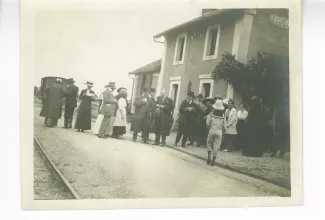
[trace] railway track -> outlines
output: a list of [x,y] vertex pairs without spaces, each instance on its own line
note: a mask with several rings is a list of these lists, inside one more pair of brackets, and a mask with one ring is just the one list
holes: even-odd
[[69,183],[55,165],[50,159],[45,151],[41,145],[34,136],[34,200],[52,200],[75,199],[80,199],[80,197],[71,186]]

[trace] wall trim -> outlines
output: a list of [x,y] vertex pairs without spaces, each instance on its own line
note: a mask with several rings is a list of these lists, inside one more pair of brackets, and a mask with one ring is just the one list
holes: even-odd
[[181,76],[173,76],[175,77],[170,77],[170,81],[176,81],[181,80]]
[[210,74],[201,74],[199,75],[199,79],[213,79],[212,73],[208,73]]
[[[219,25],[213,25],[208,27],[206,33],[204,48],[203,57],[203,61],[217,59],[218,55],[219,43],[220,39],[221,25],[217,24]],[[207,56],[206,54],[207,48],[207,44],[209,35],[208,34],[210,29],[216,28],[215,27],[219,28],[218,29],[216,45],[215,50],[215,54],[210,56]]]
[[156,97],[159,95],[162,88],[162,84],[164,75],[165,62],[167,54],[167,50],[168,40],[166,36],[165,37],[164,50],[161,63],[161,68],[160,73],[158,77]]
[[178,91],[177,96],[175,104],[174,102],[175,110],[178,107],[179,99],[181,88],[181,80],[170,80],[169,87],[169,91],[168,95],[170,95],[167,97],[171,98],[172,86],[173,85],[177,84],[178,86]]
[[[186,50],[187,38],[187,33],[185,32],[183,33],[181,33],[177,35],[176,40],[176,44],[174,49],[176,50],[174,52],[173,65],[177,65],[184,64],[185,57],[186,53],[185,54]],[[177,51],[178,47],[178,42],[180,37],[185,37],[183,51],[183,57],[182,57],[183,59],[179,61],[176,60]]]

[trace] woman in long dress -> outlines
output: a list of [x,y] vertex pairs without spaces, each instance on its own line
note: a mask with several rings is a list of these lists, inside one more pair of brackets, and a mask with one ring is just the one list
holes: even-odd
[[98,135],[102,122],[104,118],[104,115],[100,114],[100,110],[102,106],[103,100],[103,94],[102,92],[99,98],[98,97],[99,104],[98,109],[98,113],[97,117],[93,130],[93,134]]
[[83,132],[86,130],[90,130],[91,128],[91,115],[92,105],[91,103],[94,99],[95,92],[90,89],[93,87],[93,83],[88,81],[86,84],[87,85],[87,89],[82,90],[80,94],[79,99],[82,100],[78,110],[78,113],[75,124],[75,130],[76,128],[78,132]]
[[127,91],[125,88],[121,88],[117,90],[119,93],[116,98],[117,100],[117,106],[115,119],[113,125],[113,137],[119,139],[126,133],[127,117],[127,110],[126,112],[127,104],[127,99],[126,101],[127,95]]

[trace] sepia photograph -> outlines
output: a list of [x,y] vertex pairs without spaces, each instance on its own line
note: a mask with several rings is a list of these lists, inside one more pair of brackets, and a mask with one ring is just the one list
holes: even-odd
[[[258,5],[251,1],[246,7],[237,1],[227,4],[205,4],[194,1],[157,2],[135,1],[109,2],[67,1],[33,1],[23,0],[21,4],[22,114],[22,151],[22,185],[23,206],[28,210],[55,209],[80,209],[186,207],[226,207],[293,205],[302,204],[302,180],[301,103],[301,42],[300,1],[276,1]],[[104,200],[111,201],[114,205],[106,205]]]

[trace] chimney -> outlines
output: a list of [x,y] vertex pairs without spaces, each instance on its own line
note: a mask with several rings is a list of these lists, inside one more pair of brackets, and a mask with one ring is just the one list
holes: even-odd
[[205,15],[211,12],[215,12],[219,10],[220,9],[202,9],[202,15]]

